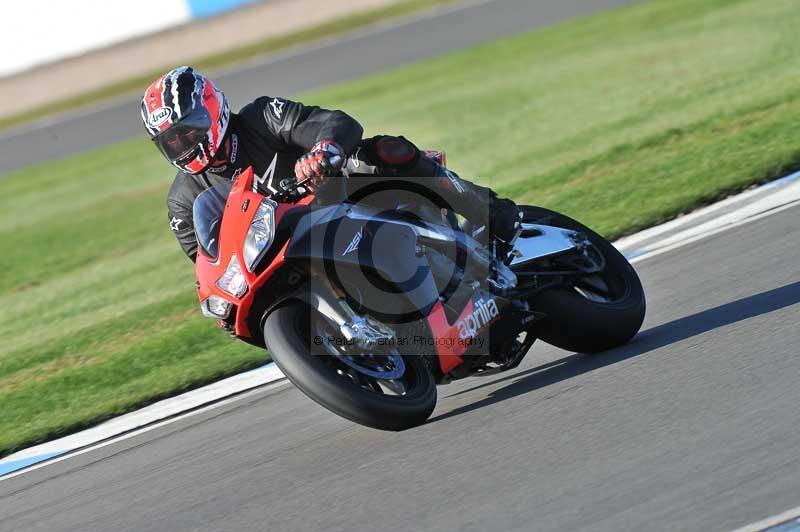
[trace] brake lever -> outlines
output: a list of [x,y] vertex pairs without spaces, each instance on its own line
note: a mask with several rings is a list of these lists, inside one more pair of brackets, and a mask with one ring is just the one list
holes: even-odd
[[[311,177],[295,182],[287,186],[282,185],[286,181],[290,181],[290,179],[283,180],[279,185],[279,191],[273,195],[273,199],[277,201],[288,199],[293,202],[299,201],[302,197],[311,192],[311,189],[304,185],[311,181]],[[301,187],[305,190],[302,192],[298,191]]]

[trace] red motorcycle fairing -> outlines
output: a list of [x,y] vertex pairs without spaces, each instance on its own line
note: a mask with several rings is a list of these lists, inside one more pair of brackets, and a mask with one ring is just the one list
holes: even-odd
[[463,355],[474,345],[481,347],[489,338],[486,333],[491,330],[491,325],[495,323],[500,316],[500,309],[494,297],[478,291],[467,302],[465,307],[453,323],[449,323],[445,309],[441,302],[436,303],[427,317],[427,321],[433,337],[442,373],[445,375],[463,363]]
[[[254,338],[247,322],[249,311],[259,291],[268,281],[274,272],[285,263],[284,256],[288,242],[283,244],[282,248],[265,270],[258,274],[249,271],[243,261],[242,252],[248,229],[264,196],[252,191],[253,169],[249,168],[235,179],[227,200],[220,230],[218,259],[214,260],[199,249],[196,262],[196,275],[198,295],[201,302],[213,295],[220,297],[234,304],[236,309],[235,330],[236,335],[243,338]],[[239,299],[219,288],[216,283],[224,274],[230,262],[235,257],[248,285],[247,290]],[[314,196],[310,194],[297,203],[279,203],[275,211],[275,226],[288,211],[303,205],[307,205],[313,201]]]
[[[466,342],[460,342],[458,331],[458,327],[449,324],[446,316],[444,307],[441,302],[437,302],[434,306],[429,315],[427,320],[433,339],[437,353],[442,374],[446,374],[463,363],[462,356],[467,348]],[[462,312],[460,319],[472,314],[473,302],[470,300],[465,308]]]

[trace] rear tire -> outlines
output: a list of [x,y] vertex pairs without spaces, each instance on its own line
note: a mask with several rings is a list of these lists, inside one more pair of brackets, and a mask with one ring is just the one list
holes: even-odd
[[608,241],[587,227],[562,214],[539,207],[521,206],[524,222],[539,223],[579,231],[585,234],[589,240],[604,256],[606,265],[600,275],[614,275],[615,281],[622,287],[620,296],[611,302],[599,302],[588,299],[575,290],[564,287],[548,290],[536,295],[531,303],[535,310],[546,313],[547,317],[536,325],[535,334],[545,342],[563,349],[583,353],[597,353],[625,344],[638,333],[644,319],[646,308],[645,294],[638,276],[628,260]]
[[264,338],[275,362],[291,382],[317,403],[340,416],[360,424],[382,430],[399,431],[423,424],[435,408],[437,397],[435,382],[422,356],[401,354],[407,375],[412,385],[404,396],[384,395],[362,388],[336,372],[330,365],[331,355],[313,353],[311,319],[324,319],[303,302],[289,301],[272,311],[267,317],[264,324]]

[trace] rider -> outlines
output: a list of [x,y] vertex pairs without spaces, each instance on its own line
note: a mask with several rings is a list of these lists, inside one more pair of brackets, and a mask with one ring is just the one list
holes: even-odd
[[169,224],[185,253],[194,261],[198,251],[192,216],[194,199],[204,190],[231,179],[250,166],[254,168],[256,192],[266,195],[274,193],[285,178],[310,179],[311,188],[318,187],[329,177],[340,175],[367,181],[388,180],[422,183],[432,200],[459,213],[476,226],[487,226],[492,235],[508,243],[515,234],[519,212],[513,201],[498,198],[492,190],[463,180],[445,167],[442,154],[421,151],[406,138],[384,135],[362,139],[363,130],[360,124],[342,111],[332,111],[277,97],[261,96],[235,113],[231,112],[226,98],[211,80],[188,67],[184,66],[172,70],[158,79],[147,88],[141,103],[142,119],[149,135],[161,152],[179,171],[172,184],[167,201]]

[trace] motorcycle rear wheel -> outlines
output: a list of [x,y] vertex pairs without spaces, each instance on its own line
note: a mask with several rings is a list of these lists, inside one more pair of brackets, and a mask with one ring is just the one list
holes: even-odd
[[400,365],[404,370],[396,380],[382,380],[374,378],[374,373],[381,370],[380,366],[371,365],[372,359],[366,356],[360,366],[358,356],[345,360],[330,351],[330,342],[318,334],[320,322],[326,319],[300,301],[289,301],[270,312],[264,323],[264,337],[274,361],[291,382],[317,403],[340,416],[360,424],[381,430],[400,431],[425,423],[435,407],[437,399],[436,384],[423,356],[417,353],[396,353],[387,363],[390,371]]
[[[547,290],[536,295],[531,303],[534,309],[546,313],[547,317],[536,325],[535,334],[543,341],[566,350],[588,354],[600,352],[625,344],[637,334],[643,322],[646,309],[645,295],[639,277],[627,259],[607,240],[582,224],[562,214],[539,207],[521,206],[524,221],[569,229],[582,232],[605,259],[605,268],[590,282]],[[592,283],[603,290],[592,291]]]

